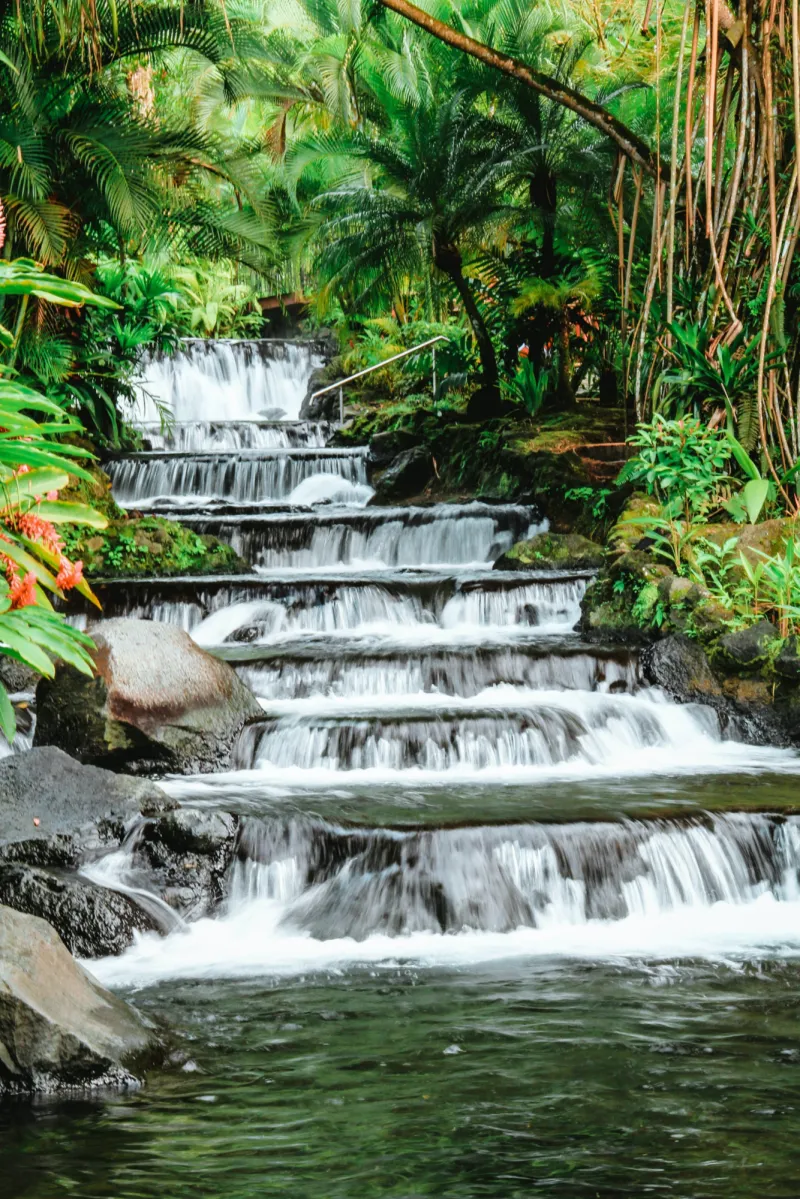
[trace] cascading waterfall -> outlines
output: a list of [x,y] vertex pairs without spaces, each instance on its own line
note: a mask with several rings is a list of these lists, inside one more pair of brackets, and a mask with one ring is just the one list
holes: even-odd
[[195,975],[223,977],[267,972],[280,974],[410,958],[420,963],[461,965],[511,956],[592,958],[785,952],[787,942],[798,946],[797,923],[800,913],[800,819],[738,814],[682,821],[659,820],[565,824],[524,824],[410,832],[345,828],[306,818],[243,821],[225,909],[165,940],[153,934],[142,937],[126,956],[91,964],[105,982],[126,983]]
[[166,407],[175,422],[183,423],[280,419],[297,420],[312,371],[323,363],[314,344],[274,341],[237,341],[189,339],[176,354],[149,356],[143,361],[137,387],[139,401],[133,417],[146,424],[159,426],[160,408]]
[[438,505],[430,508],[374,509],[358,512],[342,510],[321,513],[313,524],[293,514],[278,514],[235,521],[220,517],[194,523],[200,532],[213,532],[234,544],[238,552],[255,563],[259,572],[267,572],[381,569],[481,565],[498,556],[518,538],[547,526],[535,522],[535,511],[527,506],[474,504],[461,505]]
[[[495,571],[492,563],[512,542],[546,526],[529,505],[478,503],[372,507],[365,451],[330,448],[326,426],[276,421],[272,407],[294,416],[314,355],[308,348],[192,344],[179,359],[150,364],[179,421],[170,433],[144,428],[151,450],[110,464],[119,502],[170,512],[196,529],[228,539],[256,568],[247,578],[111,583],[100,589],[106,612],[166,620],[189,630],[197,643],[230,660],[261,700],[264,718],[241,735],[234,769],[223,775],[163,782],[182,801],[263,813],[242,819],[224,907],[163,939],[145,935],[122,959],[95,964],[104,979],[133,982],[174,975],[291,972],[355,961],[430,960],[455,963],[512,954],[585,955],[700,952],[784,943],[799,911],[800,819],[752,814],[558,824],[537,819],[506,825],[459,823],[459,794],[485,794],[485,820],[501,787],[531,795],[598,780],[621,788],[631,778],[694,779],[738,770],[794,773],[798,761],[792,752],[748,747],[709,707],[674,705],[644,682],[635,649],[585,644],[575,632],[587,574]],[[367,806],[376,792],[403,814],[403,828],[339,825],[297,814],[309,801],[317,811],[336,795]],[[424,794],[451,793],[452,827],[425,827]],[[123,852],[99,869],[106,884],[127,887],[140,876]],[[282,369],[286,395],[273,390]],[[673,783],[690,808],[685,783]],[[419,803],[419,828],[408,829]],[[769,911],[770,933],[759,921]]]
[[179,453],[225,452],[270,449],[309,448],[324,448],[330,428],[323,423],[298,422],[262,423],[252,420],[235,422],[216,421],[170,422],[165,426],[160,422],[136,422],[148,452],[161,451]]
[[336,479],[338,489],[365,502],[372,493],[366,484],[365,453],[361,451],[301,448],[185,456],[180,454],[143,454],[110,461],[108,468],[117,501],[124,507],[170,510],[182,506],[193,508],[230,504],[257,505],[290,499],[300,485],[323,474]]

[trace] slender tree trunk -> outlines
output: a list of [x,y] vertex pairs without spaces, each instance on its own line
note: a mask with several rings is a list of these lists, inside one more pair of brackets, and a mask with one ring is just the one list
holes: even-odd
[[570,328],[569,315],[565,307],[560,314],[558,336],[557,400],[559,409],[575,407],[576,399],[572,384],[572,363],[570,345]]
[[[646,143],[610,112],[575,89],[566,86],[557,79],[547,75],[460,32],[433,17],[407,0],[378,0],[383,6],[397,13],[445,43],[522,82],[555,103],[567,108],[614,142],[635,163],[651,176],[656,176],[658,168],[654,156]],[[665,178],[668,172],[663,163],[660,169]]]
[[498,414],[500,400],[498,363],[493,343],[487,326],[471,288],[463,273],[461,253],[457,247],[450,245],[434,244],[434,262],[450,279],[457,290],[475,337],[481,364],[481,407],[486,410],[486,415]]

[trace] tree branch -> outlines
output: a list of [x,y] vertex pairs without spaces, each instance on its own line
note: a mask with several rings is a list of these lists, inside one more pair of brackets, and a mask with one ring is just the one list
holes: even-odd
[[[460,32],[431,16],[407,0],[378,0],[384,7],[392,10],[448,45],[463,52],[525,84],[555,103],[567,108],[613,141],[630,160],[639,166],[650,176],[655,177],[657,173],[655,158],[647,144],[610,112],[578,91],[563,84],[558,80],[534,69]],[[665,179],[669,173],[663,164],[660,173]]]

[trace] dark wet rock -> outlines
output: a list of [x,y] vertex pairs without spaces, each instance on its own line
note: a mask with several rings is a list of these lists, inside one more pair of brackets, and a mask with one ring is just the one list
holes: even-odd
[[795,687],[777,687],[767,676],[741,677],[718,668],[717,659],[709,654],[700,643],[678,633],[668,636],[652,645],[643,653],[641,661],[644,678],[661,687],[676,701],[684,703],[699,702],[712,708],[719,714],[723,731],[754,744],[770,744],[778,746],[800,746],[800,695]]
[[372,502],[376,504],[410,498],[424,489],[433,477],[433,464],[430,452],[419,445],[399,453],[388,466],[374,481],[375,495]]
[[724,693],[720,682],[714,673],[702,646],[683,635],[674,635],[657,642],[642,655],[642,668],[649,681],[661,687],[683,702],[699,702],[714,705],[718,701],[724,701]]
[[310,376],[305,397],[301,405],[299,414],[301,420],[326,421],[334,421],[339,419],[339,394],[337,390],[329,392],[325,395],[313,398],[313,393],[331,384],[330,371],[325,367],[315,368]]
[[136,1085],[136,1074],[159,1049],[153,1031],[130,1006],[104,988],[74,960],[54,929],[43,920],[0,906],[0,1091],[17,1094],[73,1092],[108,1086],[126,1087]]
[[172,625],[121,618],[100,622],[94,629],[96,677],[88,679],[70,667],[60,667],[54,680],[42,680],[37,691],[38,722],[35,739],[37,745],[55,745],[67,749],[83,762],[137,772],[166,770],[187,773],[225,768],[241,728],[264,715],[256,699],[230,666],[201,649],[186,633]]
[[86,852],[119,842],[127,824],[144,814],[161,813],[175,807],[175,801],[153,782],[119,775],[96,767],[83,765],[56,747],[41,747],[0,760],[0,858],[7,860],[24,860],[41,865],[72,865]]
[[795,683],[800,683],[800,638],[793,634],[785,640],[774,662],[774,668],[777,674],[783,678]]
[[755,671],[766,665],[778,639],[777,629],[770,622],[763,620],[753,626],[728,633],[717,640],[712,656],[715,665],[735,670]]
[[386,468],[398,454],[413,448],[419,444],[414,434],[401,430],[385,430],[373,436],[369,444],[368,464],[371,470],[378,470]]
[[603,562],[604,551],[600,545],[578,534],[572,533],[565,534],[542,532],[527,540],[518,542],[495,562],[494,569],[515,571],[545,569],[576,570],[599,569]]
[[0,659],[0,682],[11,695],[34,693],[40,677],[37,672],[23,664],[3,655]]
[[157,930],[159,926],[133,900],[122,894],[94,884],[72,874],[39,867],[20,862],[0,862],[0,903],[17,910],[46,920],[59,934],[70,952],[81,958],[91,958],[122,953],[132,942],[136,931],[143,932]]
[[184,919],[197,919],[215,909],[226,898],[228,873],[234,856],[238,820],[229,814],[182,808],[146,825],[136,852],[137,860],[144,868],[161,898]]

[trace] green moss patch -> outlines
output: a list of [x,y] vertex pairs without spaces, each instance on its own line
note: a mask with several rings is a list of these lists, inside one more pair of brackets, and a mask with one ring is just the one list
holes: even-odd
[[111,578],[162,577],[190,575],[245,573],[250,569],[231,546],[210,535],[201,535],[179,523],[159,517],[122,518],[110,520],[108,527],[102,531],[72,528],[65,539],[69,557],[83,561],[85,574],[91,578]]

